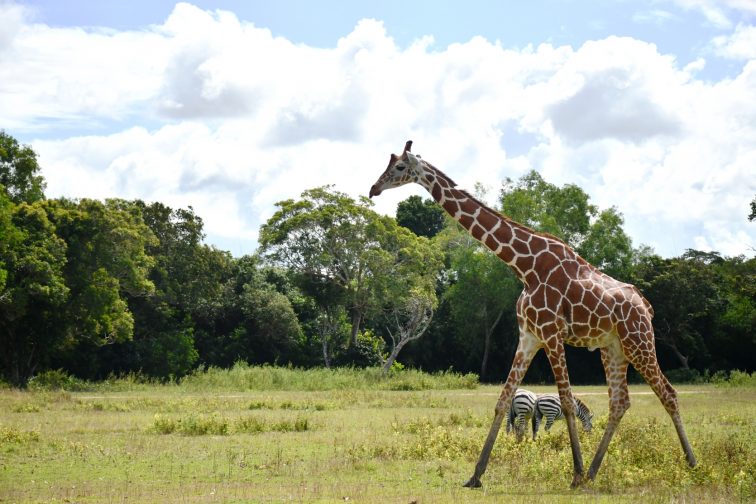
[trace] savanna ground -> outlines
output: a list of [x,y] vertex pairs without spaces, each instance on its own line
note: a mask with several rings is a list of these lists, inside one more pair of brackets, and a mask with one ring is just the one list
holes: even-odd
[[[87,386],[81,392],[0,390],[0,502],[366,502],[576,502],[752,502],[756,497],[756,388],[751,377],[743,384],[678,386],[683,417],[700,465],[689,470],[668,415],[647,385],[631,385],[632,408],[626,414],[595,482],[570,491],[571,458],[565,424],[562,420],[549,432],[519,444],[502,429],[480,490],[461,487],[470,475],[489,426],[500,386],[477,386],[473,377],[445,374],[432,376],[403,371],[384,381],[376,371],[306,371],[238,366],[230,371],[213,370],[184,379],[180,385],[154,385],[127,379]],[[581,386],[574,389],[595,413],[593,433],[580,433],[585,460],[589,463],[607,420],[606,386]],[[553,386],[527,386],[535,392],[555,391]]]

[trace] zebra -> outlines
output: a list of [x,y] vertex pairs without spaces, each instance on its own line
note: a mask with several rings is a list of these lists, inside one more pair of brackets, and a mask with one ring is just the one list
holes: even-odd
[[518,389],[514,395],[507,419],[506,432],[509,433],[513,428],[518,441],[521,441],[524,436],[524,432],[527,419],[533,417],[534,409],[537,397],[534,393],[524,389]]
[[[539,394],[535,402],[532,422],[533,440],[535,440],[540,423],[543,417],[546,417],[545,431],[549,431],[555,420],[564,418],[560,399],[558,394]],[[578,398],[574,396],[576,407],[576,417],[582,421],[584,431],[590,432],[592,427],[592,421],[593,415],[589,408]]]

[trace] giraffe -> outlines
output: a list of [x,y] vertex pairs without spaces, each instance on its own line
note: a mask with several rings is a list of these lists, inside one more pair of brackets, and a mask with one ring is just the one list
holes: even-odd
[[495,407],[493,421],[471,478],[463,486],[479,487],[503,419],[508,411],[513,396],[536,353],[543,348],[551,365],[568,428],[573,460],[573,488],[586,480],[575,417],[575,405],[569,381],[564,344],[599,350],[607,379],[609,398],[609,416],[607,425],[587,474],[588,481],[595,478],[616,428],[630,405],[626,376],[628,365],[632,364],[651,387],[671,417],[689,465],[694,468],[696,461],[681,419],[676,392],[658,366],[652,325],[653,309],[635,286],[618,281],[598,270],[573,251],[566,243],[551,235],[534,231],[489,208],[456,185],[449,177],[411,151],[412,141],[407,141],[402,155],[392,154],[387,168],[370,190],[369,197],[379,196],[384,190],[413,182],[422,185],[447,213],[509,266],[525,286],[515,305],[520,337],[512,366]]

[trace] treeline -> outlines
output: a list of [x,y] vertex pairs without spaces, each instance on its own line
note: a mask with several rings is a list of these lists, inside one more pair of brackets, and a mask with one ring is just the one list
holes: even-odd
[[[412,196],[399,204],[396,219],[376,214],[367,199],[356,200],[327,186],[308,190],[297,199],[282,201],[261,231],[258,253],[238,258],[203,243],[203,222],[193,209],[173,209],[161,204],[134,200],[46,199],[35,152],[0,130],[0,357],[2,379],[22,387],[32,376],[53,368],[90,381],[133,372],[161,379],[178,378],[202,366],[230,367],[238,361],[299,366],[382,366],[384,370],[405,366],[432,371],[451,369],[479,374],[484,381],[500,381],[506,376],[518,338],[513,306],[522,287],[503,262],[486,252],[431,201]],[[756,259],[728,258],[709,252],[689,251],[679,258],[663,259],[647,248],[634,248],[623,230],[623,218],[614,208],[599,210],[577,185],[554,186],[533,172],[517,181],[506,181],[495,205],[518,221],[562,237],[584,257],[617,278],[637,284],[654,306],[657,347],[662,367],[681,378],[730,369],[753,371],[756,346]],[[578,349],[568,351],[571,376],[575,382],[603,382],[599,353]],[[551,375],[546,359],[535,360],[528,379],[547,382]]]

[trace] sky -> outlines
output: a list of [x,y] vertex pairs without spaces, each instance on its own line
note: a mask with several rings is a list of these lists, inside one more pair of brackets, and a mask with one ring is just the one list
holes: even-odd
[[[389,160],[411,138],[415,151],[468,190],[481,182],[493,206],[503,182],[536,170],[551,184],[578,184],[600,209],[616,207],[635,246],[647,245],[664,257],[680,256],[688,248],[753,257],[756,250],[756,222],[748,223],[749,204],[756,194],[756,0],[535,0],[531,1],[361,0],[199,1],[180,3],[157,0],[0,1],[0,129],[37,151],[48,197],[141,199],[180,208],[191,206],[203,220],[207,243],[238,256],[256,251],[259,228],[275,213],[277,201],[299,198],[305,189],[328,185],[355,198],[365,196]],[[373,200],[377,212],[394,215],[397,203],[411,195],[429,196],[416,184],[389,191]]]

